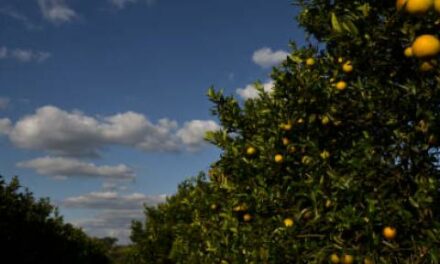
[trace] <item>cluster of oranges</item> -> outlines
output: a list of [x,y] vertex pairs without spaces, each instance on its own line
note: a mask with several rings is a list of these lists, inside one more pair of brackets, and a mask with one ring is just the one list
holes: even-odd
[[[440,53],[440,41],[438,37],[434,35],[429,34],[425,34],[417,37],[414,41],[411,46],[407,47],[404,51],[404,55],[407,57],[415,57],[421,60],[420,67],[420,71],[424,72],[431,71],[437,63],[437,61],[432,59]],[[396,0],[396,7],[398,11],[403,11],[413,15],[422,15],[429,11],[432,7],[436,11],[440,13],[440,0]]]
[[[339,57],[338,62],[343,65],[341,67],[343,72],[348,74],[349,72],[350,74],[353,70],[353,66],[351,61],[350,60],[344,61],[343,58],[340,58]],[[333,85],[337,88],[336,89],[341,91],[346,89],[347,87],[347,83],[343,80],[341,80],[337,82]],[[312,67],[314,64],[315,66],[315,59],[313,58],[309,58],[305,60],[305,64],[309,67]],[[330,81],[332,82],[335,80],[333,79]]]
[[[329,256],[329,258],[330,262],[336,264],[340,263],[345,264],[349,264],[354,263],[354,258],[352,255],[346,254],[341,256],[341,258],[338,254],[334,253]],[[387,226],[383,228],[382,233],[383,237],[388,240],[392,240],[396,237],[397,233],[397,231],[394,227],[388,226]],[[365,257],[363,263],[366,264],[372,264],[375,262],[369,257]]]

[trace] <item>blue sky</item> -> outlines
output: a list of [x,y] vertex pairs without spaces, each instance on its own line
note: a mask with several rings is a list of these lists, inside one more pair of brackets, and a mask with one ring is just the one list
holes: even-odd
[[304,34],[296,25],[294,18],[296,12],[290,1],[244,0],[207,1],[197,0],[177,1],[161,0],[2,0],[0,5],[0,172],[7,180],[18,174],[23,185],[29,187],[37,197],[48,197],[59,206],[66,220],[84,228],[90,234],[99,236],[112,235],[126,243],[130,218],[142,218],[142,203],[154,204],[175,191],[179,182],[209,168],[209,164],[219,158],[219,150],[202,142],[205,131],[219,129],[218,121],[209,112],[211,105],[205,95],[208,87],[212,85],[245,100],[256,95],[252,83],[260,79],[267,90],[271,89],[270,70],[287,56],[289,40],[302,46]]

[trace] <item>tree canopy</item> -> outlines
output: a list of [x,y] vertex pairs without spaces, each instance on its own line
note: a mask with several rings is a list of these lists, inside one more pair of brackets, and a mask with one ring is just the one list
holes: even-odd
[[273,91],[266,93],[258,83],[259,97],[241,102],[232,96],[210,89],[208,95],[214,106],[211,112],[219,118],[222,130],[207,134],[207,140],[222,150],[220,159],[212,164],[208,180],[201,177],[180,186],[176,195],[155,209],[147,208],[145,223],[134,223],[132,237],[140,257],[144,263],[430,263],[439,263],[440,252],[439,161],[440,88],[437,62],[440,49],[438,30],[440,15],[440,1],[425,0],[369,1],[337,0],[298,0],[294,3],[301,9],[296,19],[311,39],[317,40],[319,44],[300,47],[291,42],[291,53],[282,64],[273,69],[271,76],[274,81]]

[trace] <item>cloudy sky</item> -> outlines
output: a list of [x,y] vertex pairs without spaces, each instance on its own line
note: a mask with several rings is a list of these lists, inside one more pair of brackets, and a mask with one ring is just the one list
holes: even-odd
[[295,10],[288,0],[226,0],[222,1],[204,0],[1,0],[0,6],[0,173],[8,180],[15,175],[39,197],[50,197],[59,207],[66,220],[84,228],[90,235],[118,237],[122,243],[126,242],[131,219],[142,219],[142,204],[156,204],[175,191],[178,183],[186,178],[208,169],[210,163],[218,158],[219,150],[202,142],[205,131],[219,129],[218,121],[209,112],[211,105],[204,94],[211,85],[244,100],[257,96],[252,83],[259,80],[269,92],[272,85],[269,76],[271,68],[287,57],[289,40],[302,45],[303,35],[294,22]]

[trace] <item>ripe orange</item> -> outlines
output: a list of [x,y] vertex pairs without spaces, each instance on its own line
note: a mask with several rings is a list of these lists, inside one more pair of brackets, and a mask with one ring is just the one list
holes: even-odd
[[285,226],[288,227],[289,227],[293,226],[294,222],[291,218],[286,218],[285,220],[284,218],[284,222],[283,220]]
[[427,12],[431,7],[433,5],[433,1],[431,0],[407,0],[405,8],[408,13],[413,14],[423,14]]
[[351,61],[348,61],[344,63],[342,67],[342,69],[345,73],[349,73],[353,71],[353,67]]
[[281,124],[280,126],[283,130],[288,131],[292,129],[292,124],[289,120],[289,122],[285,124]]
[[420,58],[431,57],[437,55],[440,51],[440,41],[437,37],[433,35],[426,34],[420,36],[416,38],[412,45],[412,49],[414,56]]
[[413,56],[413,51],[411,47],[407,47],[404,51],[404,54],[407,58],[408,56],[408,58]]
[[275,162],[278,163],[282,163],[283,161],[283,156],[280,154],[276,154],[274,158]]
[[246,153],[248,156],[252,156],[256,153],[256,149],[253,147],[248,147],[246,151]]
[[342,258],[342,263],[345,264],[352,264],[354,261],[354,257],[351,255],[344,255]]
[[315,62],[314,58],[308,58],[306,61],[306,65],[311,66],[312,66],[316,63]]
[[285,144],[285,146],[289,144],[290,143],[289,139],[284,137],[283,139],[282,137],[282,142],[284,146]]
[[434,7],[435,11],[440,13],[440,0],[434,0]]
[[395,228],[393,227],[388,226],[383,229],[383,235],[386,239],[391,240],[395,238],[397,234],[397,232]]
[[330,262],[335,264],[340,263],[340,259],[338,255],[334,253],[332,254],[331,254],[330,258]]
[[347,83],[344,81],[340,81],[336,83],[336,89],[340,90],[341,91],[347,88]]
[[303,124],[304,123],[304,119],[303,118],[299,118],[297,121],[298,124]]
[[245,222],[249,222],[252,218],[252,216],[248,213],[247,213],[243,215],[243,219]]

